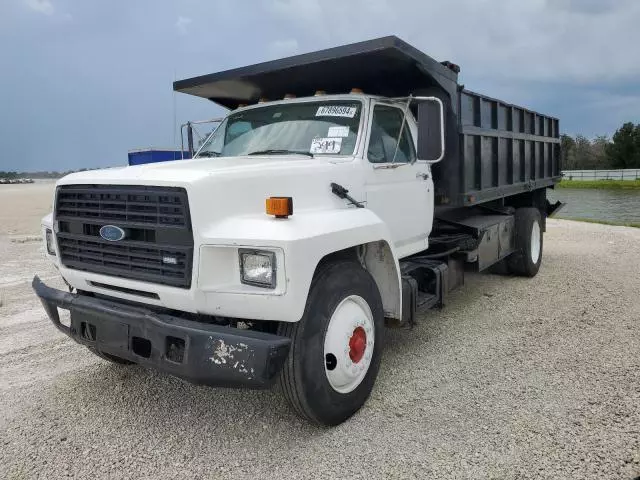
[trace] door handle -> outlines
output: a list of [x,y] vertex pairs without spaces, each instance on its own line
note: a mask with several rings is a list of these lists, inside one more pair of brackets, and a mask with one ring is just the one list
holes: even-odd
[[416,178],[421,178],[424,180],[428,180],[430,177],[429,173],[425,173],[419,172],[417,173],[416,174]]

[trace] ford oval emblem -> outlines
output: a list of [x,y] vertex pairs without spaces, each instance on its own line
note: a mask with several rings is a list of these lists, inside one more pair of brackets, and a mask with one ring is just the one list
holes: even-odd
[[122,228],[112,225],[106,225],[101,227],[99,232],[101,237],[106,240],[114,242],[122,240],[126,237],[126,232]]

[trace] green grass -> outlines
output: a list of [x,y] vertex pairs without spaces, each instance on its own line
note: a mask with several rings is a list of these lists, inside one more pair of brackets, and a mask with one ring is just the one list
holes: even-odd
[[604,220],[591,219],[587,218],[565,217],[557,217],[558,219],[563,220],[579,221],[580,222],[592,223],[608,225],[617,226],[624,226],[629,227],[640,228],[640,222],[620,222]]
[[613,189],[636,190],[640,190],[640,180],[584,180],[586,181],[564,179],[557,184],[557,188],[589,189]]

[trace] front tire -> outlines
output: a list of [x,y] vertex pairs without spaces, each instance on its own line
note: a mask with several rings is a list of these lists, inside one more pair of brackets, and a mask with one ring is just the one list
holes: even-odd
[[279,380],[284,396],[300,415],[316,423],[324,425],[336,425],[344,421],[360,409],[369,397],[379,370],[384,330],[384,316],[381,298],[376,284],[370,274],[354,261],[336,261],[321,266],[313,280],[303,316],[298,323],[281,323],[279,333],[290,337],[292,341],[291,349]]
[[534,277],[538,272],[542,261],[543,243],[543,237],[541,217],[540,211],[535,208],[518,208],[515,213],[515,246],[516,250],[508,259],[508,264],[510,272],[516,275],[528,277]]

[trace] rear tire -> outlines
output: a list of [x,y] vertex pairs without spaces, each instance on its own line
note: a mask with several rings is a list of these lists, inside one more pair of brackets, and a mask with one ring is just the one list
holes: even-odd
[[135,362],[113,355],[103,352],[94,347],[86,347],[97,356],[109,362],[121,365],[130,365],[135,364]]
[[348,260],[339,260],[321,266],[313,279],[304,313],[300,321],[296,323],[280,323],[278,334],[288,336],[292,341],[291,348],[279,380],[284,396],[300,416],[318,424],[327,425],[339,425],[360,409],[369,397],[379,370],[384,330],[384,315],[381,297],[376,284],[371,275],[356,262]]
[[543,243],[543,237],[541,217],[540,211],[535,208],[518,208],[515,213],[515,245],[516,251],[507,259],[510,272],[516,275],[530,277],[534,277],[538,272],[542,261]]

